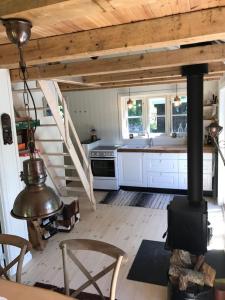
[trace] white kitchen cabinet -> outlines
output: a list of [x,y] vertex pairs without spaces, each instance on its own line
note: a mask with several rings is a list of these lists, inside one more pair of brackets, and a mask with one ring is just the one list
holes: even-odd
[[[178,189],[187,189],[187,153],[153,153],[131,152],[118,152],[119,176],[119,185],[159,188]],[[212,153],[204,153],[203,158],[203,187],[204,191],[212,191]]]
[[158,188],[162,188],[177,189],[178,187],[178,173],[159,172],[148,172],[147,175],[147,187]]
[[179,166],[178,162],[177,155],[173,153],[145,153],[143,159],[143,168],[145,176],[144,177],[144,182],[146,187],[161,188],[165,188],[178,189],[178,166]]
[[119,151],[118,155],[118,159],[119,179],[119,185],[129,186],[142,187],[144,186],[143,177],[143,153],[140,152],[136,153],[125,152],[121,153]]
[[[206,191],[212,191],[212,174],[210,173],[208,174],[204,174],[203,172],[203,190]],[[178,184],[179,189],[187,189],[187,173],[179,173],[179,186]]]
[[160,156],[157,160],[157,158],[152,159],[151,157],[147,158],[144,155],[144,169],[145,167],[146,171],[160,172],[165,172],[163,171],[170,172],[178,172],[178,160],[176,159],[161,159]]
[[[212,191],[212,154],[210,153],[204,153],[203,156],[203,190],[206,191]],[[179,156],[179,189],[187,189],[187,155],[181,154]]]

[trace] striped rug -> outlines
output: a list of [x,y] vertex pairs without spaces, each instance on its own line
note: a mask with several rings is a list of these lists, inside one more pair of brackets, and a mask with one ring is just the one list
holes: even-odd
[[121,189],[118,191],[110,191],[106,196],[100,203],[103,204],[107,204],[119,206],[127,206],[142,207],[156,209],[160,209],[164,210],[167,209],[167,206],[173,198],[174,196],[173,194],[153,193],[142,192],[130,191],[126,191]]

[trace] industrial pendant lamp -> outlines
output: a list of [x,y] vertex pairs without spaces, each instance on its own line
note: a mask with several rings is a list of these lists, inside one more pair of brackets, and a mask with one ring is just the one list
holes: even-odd
[[179,107],[181,103],[181,99],[180,98],[177,94],[177,83],[176,85],[176,95],[173,101],[175,107]]
[[213,122],[208,126],[205,128],[207,129],[210,136],[212,138],[215,145],[219,153],[224,165],[225,165],[225,159],[223,154],[219,146],[218,141],[217,139],[220,133],[222,132],[223,128],[223,127],[219,125],[215,120],[214,122]]
[[31,123],[29,99],[32,101],[34,109],[36,122],[37,120],[37,114],[34,99],[27,82],[28,76],[27,69],[23,55],[23,46],[30,40],[32,24],[28,19],[9,18],[7,19],[0,19],[0,20],[5,27],[7,35],[9,40],[18,47],[19,53],[19,62],[21,79],[24,84],[24,90],[23,97],[28,123],[28,146],[30,158],[23,162],[23,172],[21,172],[21,180],[25,182],[26,186],[18,195],[15,200],[11,213],[13,217],[20,219],[32,220],[40,218],[44,218],[52,215],[58,212],[63,208],[63,204],[58,196],[52,188],[48,187],[45,183],[47,176],[43,160],[40,158],[36,158],[36,152],[34,135],[36,128],[32,128]]
[[130,87],[129,90],[129,98],[127,102],[128,109],[131,109],[133,106],[133,102],[130,96]]

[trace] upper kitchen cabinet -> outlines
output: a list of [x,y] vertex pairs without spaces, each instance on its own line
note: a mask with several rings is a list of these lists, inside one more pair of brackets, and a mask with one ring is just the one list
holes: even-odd
[[118,153],[118,158],[119,178],[119,184],[122,186],[129,186],[142,187],[144,186],[143,171],[143,153],[139,152],[140,153],[130,153],[124,152],[126,153]]

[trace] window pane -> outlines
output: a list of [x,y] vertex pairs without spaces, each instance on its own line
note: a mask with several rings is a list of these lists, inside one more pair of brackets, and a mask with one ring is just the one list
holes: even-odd
[[187,122],[187,116],[174,116],[172,117],[173,127],[173,132],[177,132],[182,131],[180,132],[185,132],[187,128],[186,126]]
[[183,114],[187,114],[187,100],[186,96],[181,96],[180,99],[181,99],[181,103],[180,105],[176,107],[176,105],[175,107],[173,102],[172,104],[172,114],[174,115]]
[[165,117],[157,117],[153,120],[154,119],[151,119],[150,124],[150,132],[155,133],[164,133],[165,131]]
[[156,99],[151,99],[149,100],[150,106],[150,132],[155,133],[164,133],[165,131],[165,105],[166,101],[165,98],[154,98]]
[[128,108],[128,116],[142,116],[142,100],[132,100],[133,102],[133,104],[131,108]]
[[144,131],[143,126],[143,122],[142,117],[138,117],[140,118],[128,118],[128,125],[129,133],[142,133]]

